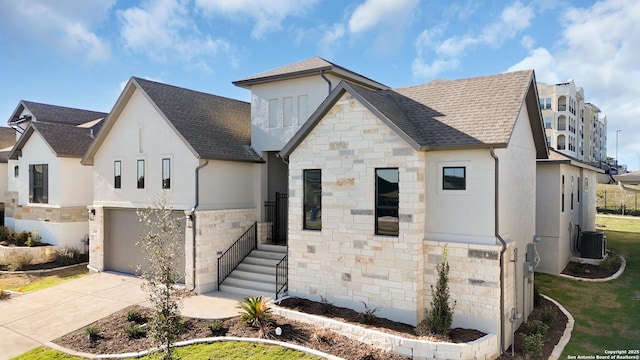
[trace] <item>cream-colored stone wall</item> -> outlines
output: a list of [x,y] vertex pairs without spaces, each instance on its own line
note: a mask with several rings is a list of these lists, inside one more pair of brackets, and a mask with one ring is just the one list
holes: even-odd
[[[379,315],[414,324],[422,320],[424,314],[423,303],[424,289],[423,248],[425,209],[425,154],[414,150],[392,130],[352,97],[346,93],[289,157],[289,294],[307,297],[324,296],[336,304],[362,310],[364,301],[369,307],[380,307]],[[375,236],[375,168],[399,168],[399,236]],[[303,230],[303,186],[302,177],[304,169],[322,169],[322,231]]]
[[[218,278],[217,259],[232,244],[256,221],[257,211],[254,207],[244,209],[216,210],[201,210],[195,212],[196,252],[195,267],[196,271],[195,288],[198,293],[208,292],[218,289]],[[193,270],[193,228],[185,228],[185,235],[186,273],[185,282],[188,288],[194,287]]]
[[105,208],[101,206],[90,206],[86,208],[88,211],[95,210],[95,214],[89,222],[89,270],[93,272],[105,271],[104,247],[105,225],[106,216],[105,218]]
[[6,264],[10,263],[14,259],[21,258],[29,260],[29,264],[40,264],[54,261],[57,257],[57,250],[61,248],[58,246],[49,246],[27,247],[15,247],[1,246],[0,244],[0,263]]

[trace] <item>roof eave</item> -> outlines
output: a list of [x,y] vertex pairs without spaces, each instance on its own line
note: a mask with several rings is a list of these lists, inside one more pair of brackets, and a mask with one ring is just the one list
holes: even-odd
[[321,67],[294,72],[262,77],[256,78],[251,78],[232,82],[233,85],[247,89],[251,89],[251,86],[256,85],[278,81],[280,81],[310,76],[318,74],[323,71],[332,70],[332,66],[324,66],[326,67]]

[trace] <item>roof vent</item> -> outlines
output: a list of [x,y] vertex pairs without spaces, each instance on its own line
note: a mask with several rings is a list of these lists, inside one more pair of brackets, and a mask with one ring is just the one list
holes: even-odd
[[94,136],[94,132],[93,128],[88,129],[90,130],[90,135],[89,133],[90,138],[92,138],[93,140]]

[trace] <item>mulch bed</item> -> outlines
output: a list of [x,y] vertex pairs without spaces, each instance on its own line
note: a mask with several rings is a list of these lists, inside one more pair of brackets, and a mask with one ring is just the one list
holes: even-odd
[[[21,267],[18,271],[43,270],[47,270],[54,269],[66,266],[74,265],[89,262],[89,254],[81,254],[80,256],[72,261],[66,260],[68,259],[59,258],[54,261],[40,264],[26,264]],[[8,266],[4,264],[0,264],[0,271],[9,271]]]
[[[394,360],[405,360],[408,358],[386,352],[373,346],[358,342],[325,329],[319,329],[314,326],[275,316],[267,338],[296,344],[348,359],[365,360],[389,359]],[[95,341],[89,341],[83,328],[52,341],[64,347],[78,351],[95,354],[114,354],[140,351],[155,347],[151,339],[147,337],[135,338],[129,338],[123,329],[132,323],[127,320],[127,311],[135,310],[146,316],[150,315],[150,310],[136,306],[131,306],[91,324],[100,330],[99,338]],[[223,330],[213,333],[204,325],[210,321],[186,318],[186,330],[180,337],[179,341],[191,339],[219,336],[250,337],[257,338],[259,330],[239,321],[239,316],[223,320]],[[279,327],[283,330],[280,336],[275,335],[275,327]]]
[[[554,304],[546,299],[542,298],[539,306],[535,307],[527,320],[529,322],[536,320],[540,320],[544,308],[555,310],[555,318],[551,323],[545,337],[545,341],[540,358],[541,359],[545,359],[549,357],[564,333],[568,319],[564,313]],[[519,356],[524,356],[521,352],[523,348],[522,334],[528,334],[527,323],[523,323],[518,329],[515,334],[514,342],[515,346],[514,350],[517,358]],[[507,349],[509,350],[499,357],[498,360],[509,360],[514,359],[511,355],[511,349]]]
[[416,327],[406,324],[378,317],[374,317],[368,322],[363,321],[362,314],[347,308],[335,306],[329,303],[318,302],[296,297],[283,299],[278,305],[305,313],[318,315],[350,323],[355,323],[361,326],[387,333],[410,338],[414,338],[425,339],[433,341],[444,341],[456,343],[464,343],[476,340],[486,335],[485,333],[471,329],[456,328],[451,330],[449,336],[428,335],[418,336],[416,331]]
[[[601,279],[609,277],[615,274],[619,270],[621,266],[621,262],[617,262],[612,268],[606,269],[600,266],[582,263],[573,262],[569,262],[569,263],[562,272],[562,274],[568,275],[576,277],[594,279]],[[617,256],[619,255],[611,254],[608,256]]]

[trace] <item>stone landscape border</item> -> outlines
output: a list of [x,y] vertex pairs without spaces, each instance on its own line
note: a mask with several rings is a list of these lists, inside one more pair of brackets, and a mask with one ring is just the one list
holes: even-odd
[[558,360],[569,341],[575,324],[575,321],[572,315],[559,303],[553,299],[543,294],[541,294],[542,297],[555,304],[565,315],[568,319],[566,325],[565,330],[561,338],[554,348],[551,354],[548,359],[551,360]]
[[39,264],[54,261],[57,255],[57,251],[61,246],[50,245],[29,247],[25,246],[6,246],[0,245],[0,262],[7,262],[10,258],[15,257],[26,256],[31,258],[30,264]]
[[468,343],[435,342],[421,339],[407,338],[378,331],[316,315],[308,314],[288,309],[278,306],[272,306],[272,313],[293,320],[302,322],[333,331],[352,339],[401,355],[413,358],[417,356],[424,358],[451,359],[450,360],[497,358],[499,354],[498,338],[496,334],[488,334],[481,338]]

